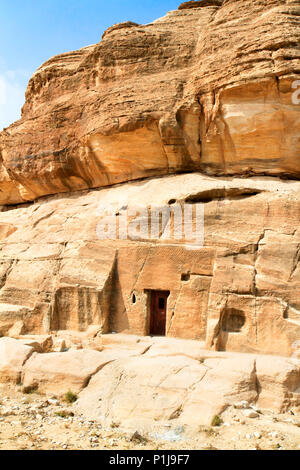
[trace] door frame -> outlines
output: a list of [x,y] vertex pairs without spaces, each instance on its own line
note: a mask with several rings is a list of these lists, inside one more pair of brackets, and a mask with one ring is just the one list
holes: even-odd
[[166,298],[166,303],[165,308],[166,314],[165,335],[162,336],[167,336],[167,328],[168,306],[168,299],[170,295],[170,291],[169,290],[159,289],[145,289],[145,293],[147,294],[147,319],[146,324],[147,336],[151,336],[151,330],[152,308],[152,299],[154,294],[158,294],[159,293],[163,294]]

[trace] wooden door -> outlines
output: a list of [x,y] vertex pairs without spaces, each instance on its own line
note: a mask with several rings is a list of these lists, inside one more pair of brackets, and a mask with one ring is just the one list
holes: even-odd
[[151,291],[150,312],[151,317],[150,320],[150,335],[157,336],[166,336],[166,322],[167,304],[167,300],[169,295],[169,291]]

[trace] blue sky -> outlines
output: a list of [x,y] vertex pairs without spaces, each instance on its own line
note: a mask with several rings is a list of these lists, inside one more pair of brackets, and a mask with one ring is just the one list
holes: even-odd
[[0,17],[1,21],[0,34],[0,130],[7,126],[20,117],[20,109],[24,102],[24,95],[29,78],[38,67],[51,56],[99,42],[103,32],[106,28],[116,23],[129,20],[144,24],[148,23],[164,15],[167,11],[176,9],[181,2],[180,0],[40,0],[0,0]]

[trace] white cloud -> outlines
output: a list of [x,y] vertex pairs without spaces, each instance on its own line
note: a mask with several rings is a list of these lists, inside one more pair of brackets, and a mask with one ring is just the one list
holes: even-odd
[[19,119],[21,115],[21,108],[25,101],[25,92],[28,80],[28,74],[24,71],[13,71],[9,70],[5,71],[0,70],[0,132],[5,127],[7,127],[15,121]]

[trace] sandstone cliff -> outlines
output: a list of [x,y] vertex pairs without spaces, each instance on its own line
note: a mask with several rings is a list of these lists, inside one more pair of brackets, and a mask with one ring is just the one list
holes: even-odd
[[[297,352],[297,342],[300,338],[300,266],[299,262],[300,240],[300,181],[280,181],[271,177],[237,178],[211,177],[195,174],[157,178],[143,182],[129,183],[112,188],[59,195],[42,199],[27,207],[19,207],[0,213],[0,257],[1,279],[0,302],[0,332],[5,336],[17,322],[21,322],[24,333],[40,333],[58,330],[84,330],[91,324],[101,325],[103,333],[111,331],[149,335],[148,312],[148,292],[154,290],[169,290],[166,326],[166,335],[202,340],[215,349],[291,355]],[[201,202],[204,206],[204,247],[188,250],[183,240],[171,245],[162,232],[158,240],[144,238],[123,240],[98,240],[97,227],[102,218],[98,208],[109,204],[116,214],[121,214],[125,201],[128,206],[161,207],[175,200],[179,203],[189,201],[191,205]],[[237,331],[226,323],[240,317],[243,323]]]
[[[84,330],[90,325],[99,325],[104,333],[112,331],[149,335],[149,292],[160,291],[168,293],[165,335],[202,340],[210,349],[299,356],[300,320],[300,186],[299,107],[292,102],[292,82],[300,76],[299,37],[300,0],[227,0],[223,2],[207,1],[192,8],[187,5],[148,25],[142,26],[129,22],[109,28],[97,45],[52,58],[35,73],[29,83],[21,119],[0,134],[1,169],[0,174],[0,202],[3,206],[0,218],[0,334],[15,336],[19,333],[41,333],[59,330]],[[99,205],[113,207],[112,221],[137,204],[145,208],[172,207],[173,203],[204,206],[204,246],[190,251],[182,240],[171,244],[164,227],[156,240],[146,237],[100,241],[96,228],[100,220]]]
[[0,134],[0,204],[16,204],[46,195],[98,187],[151,176],[198,170],[211,174],[256,174],[285,175],[298,178],[300,174],[299,113],[300,107],[292,104],[292,83],[300,74],[299,41],[299,0],[228,0],[197,2],[190,2],[152,23],[144,26],[129,22],[109,28],[98,44],[52,58],[40,67],[30,80],[21,119]]

